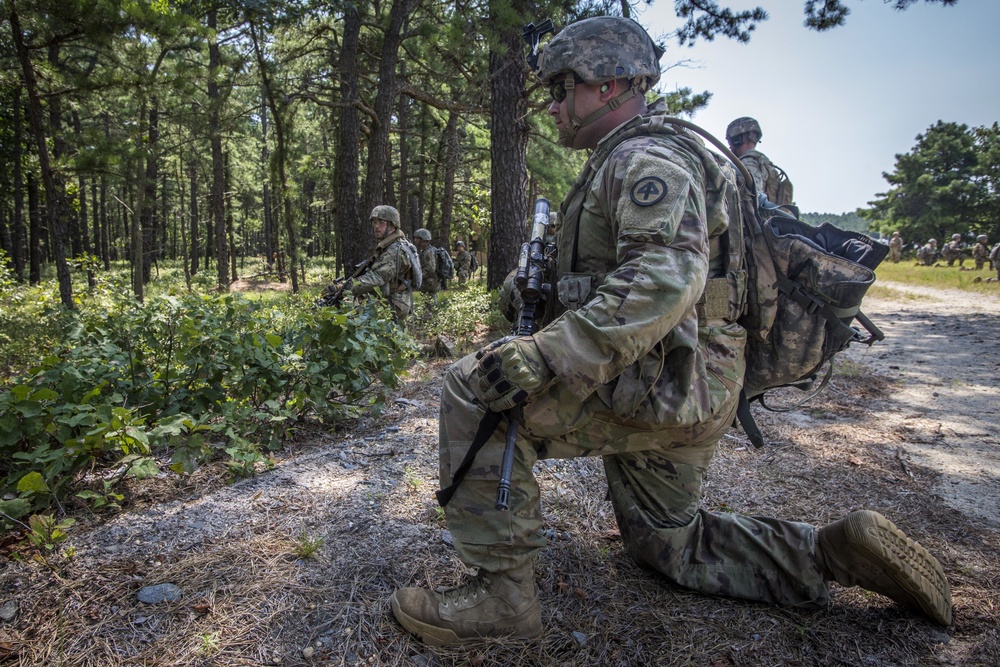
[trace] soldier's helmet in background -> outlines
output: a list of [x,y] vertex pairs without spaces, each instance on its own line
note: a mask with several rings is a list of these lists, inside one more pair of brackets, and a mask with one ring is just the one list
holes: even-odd
[[987,242],[988,238],[986,234],[981,234],[977,236],[977,242]]
[[936,239],[932,238],[931,237],[928,241],[928,243],[932,245],[936,245],[937,242]]
[[957,234],[957,233],[952,235],[952,240],[955,241],[960,241],[961,239],[961,234]]
[[419,228],[414,233],[414,238],[430,242],[431,238],[431,233],[425,228]]
[[755,133],[754,141],[759,141],[762,137],[762,131],[758,122],[753,117],[740,117],[731,122],[727,127],[726,133],[726,137],[730,144],[734,144],[734,139],[748,133]]

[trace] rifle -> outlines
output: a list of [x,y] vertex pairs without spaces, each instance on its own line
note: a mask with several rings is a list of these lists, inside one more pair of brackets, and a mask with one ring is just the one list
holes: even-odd
[[366,260],[356,265],[355,270],[351,275],[345,278],[336,279],[333,284],[326,287],[314,304],[314,308],[327,307],[336,305],[342,300],[344,292],[348,289],[353,280],[357,278],[370,269],[375,260],[374,254]]
[[526,58],[528,63],[534,72],[537,68],[537,63],[539,56],[539,52],[538,48],[541,37],[548,33],[554,33],[555,32],[553,23],[551,19],[545,19],[536,27],[533,22],[524,26],[522,35],[529,47],[530,51]]
[[[512,336],[529,336],[538,331],[537,315],[540,307],[550,296],[551,284],[545,282],[546,264],[550,253],[546,252],[545,236],[549,221],[549,201],[540,197],[535,203],[530,240],[522,245],[514,282],[520,293],[522,305],[512,331]],[[502,461],[495,508],[499,511],[509,510],[509,496],[517,430],[522,414],[522,406],[516,406],[507,412],[506,444]]]
[[[548,222],[549,202],[543,198],[536,200],[530,240],[522,245],[515,282],[520,292],[522,304],[512,332],[513,336],[530,335],[538,330],[536,314],[551,292],[551,285],[544,281],[548,266],[554,260],[554,246],[545,243],[544,239]],[[450,485],[437,491],[435,495],[441,507],[445,507],[451,499],[473,463],[476,455],[496,430],[503,416],[507,417],[506,445],[503,455],[495,508],[499,511],[509,510],[509,495],[518,424],[521,419],[522,409],[518,406],[509,410],[503,415],[487,409],[477,429],[466,455],[455,471]],[[494,344],[499,346],[507,338]]]

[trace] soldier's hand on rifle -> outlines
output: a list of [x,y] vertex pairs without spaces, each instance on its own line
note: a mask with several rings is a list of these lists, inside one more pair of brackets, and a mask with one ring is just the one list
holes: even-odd
[[548,366],[531,336],[506,337],[477,352],[479,363],[477,370],[478,383],[473,382],[473,389],[481,401],[493,412],[503,412],[523,403],[532,395],[542,390],[554,379],[554,375]]

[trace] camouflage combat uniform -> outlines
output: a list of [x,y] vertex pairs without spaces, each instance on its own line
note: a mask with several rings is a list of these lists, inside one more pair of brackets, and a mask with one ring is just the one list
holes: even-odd
[[[744,371],[746,331],[736,323],[707,313],[699,303],[708,278],[723,275],[720,241],[731,221],[728,211],[736,196],[732,166],[718,161],[693,136],[661,122],[665,112],[662,101],[604,138],[586,165],[585,174],[562,203],[556,290],[535,341],[557,380],[523,406],[512,479],[510,512],[494,511],[498,472],[504,444],[503,425],[486,443],[445,511],[462,562],[491,572],[522,568],[544,544],[539,488],[531,469],[537,458],[603,457],[616,517],[629,554],[681,586],[711,594],[786,604],[826,604],[830,594],[816,561],[816,528],[802,523],[699,510],[703,478],[721,437],[732,424]],[[477,358],[471,354],[453,365],[445,376],[440,415],[440,483],[447,486],[466,452],[484,412],[469,384],[476,381]],[[662,126],[658,133],[621,138],[639,124]]]
[[948,266],[953,266],[955,260],[957,259],[960,267],[963,265],[964,261],[962,250],[962,243],[959,241],[950,241],[943,246],[941,252],[941,258],[946,261]]
[[466,283],[471,276],[472,270],[472,254],[467,250],[464,249],[458,252],[454,261],[456,275],[460,284]]
[[902,237],[894,233],[889,242],[890,256],[890,261],[897,264],[901,258],[902,249],[904,244]]
[[765,193],[771,201],[776,201],[773,197],[772,193],[776,188],[778,175],[776,170],[768,157],[762,153],[756,150],[750,150],[743,154],[740,158],[754,179],[757,191]]
[[988,246],[985,242],[977,242],[973,247],[972,255],[975,263],[975,267],[977,271],[981,270],[989,260],[990,250]]
[[929,242],[919,248],[917,255],[918,263],[927,266],[932,266],[936,261],[938,254],[935,245]]
[[441,282],[438,276],[438,264],[437,249],[433,245],[427,244],[420,252],[419,257],[423,274],[422,285],[420,291],[427,294],[437,295],[441,288]]
[[353,281],[350,291],[356,295],[364,295],[380,290],[389,301],[397,321],[402,322],[409,314],[413,308],[411,258],[404,245],[409,243],[402,230],[395,230],[378,243],[374,254],[376,258],[370,269]]

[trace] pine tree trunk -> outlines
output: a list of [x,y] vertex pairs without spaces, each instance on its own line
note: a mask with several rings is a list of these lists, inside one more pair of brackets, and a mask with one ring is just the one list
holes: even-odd
[[[71,278],[65,255],[65,230],[62,217],[62,200],[57,189],[57,180],[50,159],[41,103],[34,70],[21,28],[19,18],[13,3],[9,3],[10,12],[9,17],[12,34],[22,71],[28,99],[28,115],[29,123],[36,140],[40,167],[46,198],[46,208],[48,223],[53,231],[54,251],[61,302],[68,309],[74,309]],[[54,53],[50,50],[50,59]],[[55,110],[56,118],[59,111]]]
[[14,89],[13,113],[13,138],[12,151],[13,171],[13,197],[12,240],[13,248],[12,257],[18,281],[24,282],[25,278],[25,258],[24,254],[25,236],[23,215],[24,197],[24,188],[22,166],[22,147],[23,137],[21,97],[21,89],[19,85]]
[[350,274],[351,268],[366,258],[372,236],[369,225],[365,224],[370,209],[362,213],[359,195],[359,173],[360,119],[356,105],[358,101],[358,58],[362,20],[359,4],[349,3],[345,9],[343,41],[340,57],[340,100],[342,105],[340,115],[337,158],[337,214],[335,220],[335,228],[341,251],[339,258],[344,276]]
[[487,288],[491,290],[500,287],[509,271],[515,267],[520,247],[527,235],[526,226],[528,211],[526,196],[527,179],[526,156],[527,142],[525,84],[525,73],[522,37],[519,28],[510,25],[500,28],[502,47],[490,52],[491,110],[491,163],[491,227],[488,259]]
[[208,92],[210,110],[209,119],[209,129],[211,149],[212,173],[211,206],[216,254],[217,281],[220,291],[229,291],[228,266],[228,253],[225,222],[225,185],[221,128],[221,108],[222,101],[217,81],[221,67],[221,53],[215,33],[217,25],[217,10],[213,8],[208,15],[208,26],[213,32],[209,45],[209,69]]

